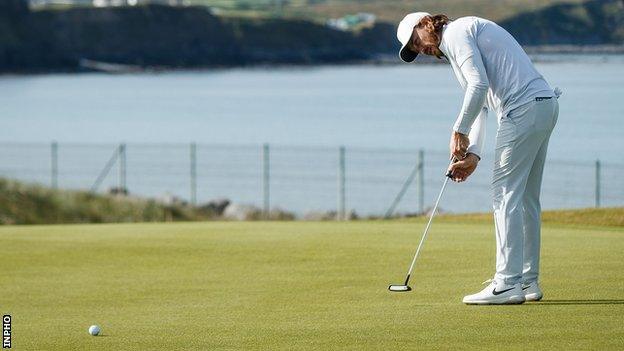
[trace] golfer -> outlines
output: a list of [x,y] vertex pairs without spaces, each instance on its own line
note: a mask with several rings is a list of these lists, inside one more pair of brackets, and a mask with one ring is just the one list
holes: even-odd
[[542,299],[543,295],[538,283],[539,273],[541,210],[539,196],[549,138],[558,118],[558,88],[555,92],[534,66],[519,44],[509,33],[492,21],[476,17],[465,17],[450,21],[447,16],[418,12],[407,15],[398,25],[397,36],[402,45],[400,56],[403,61],[411,62],[421,53],[447,59],[465,93],[462,107],[454,124],[450,142],[450,151],[457,161],[450,168],[455,182],[463,182],[474,172],[480,160],[483,149],[488,110],[497,115],[498,127],[496,136],[495,163],[492,181],[494,218],[496,231],[496,273],[488,286],[480,292],[463,298],[465,304],[515,304]]

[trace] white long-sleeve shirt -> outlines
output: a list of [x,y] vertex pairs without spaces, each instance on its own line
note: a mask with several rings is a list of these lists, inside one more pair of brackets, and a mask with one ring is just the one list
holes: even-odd
[[482,156],[488,110],[496,113],[499,121],[511,111],[533,100],[538,96],[551,97],[555,95],[549,85],[533,65],[528,56],[514,38],[505,30],[492,21],[476,17],[463,17],[449,23],[444,28],[439,48],[448,59],[459,82],[465,91],[462,108],[453,127],[454,131],[469,135],[470,145],[467,151]]

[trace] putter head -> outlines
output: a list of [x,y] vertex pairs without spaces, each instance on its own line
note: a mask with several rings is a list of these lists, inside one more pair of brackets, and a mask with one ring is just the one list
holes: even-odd
[[407,285],[389,285],[388,290],[392,292],[407,292],[413,290]]

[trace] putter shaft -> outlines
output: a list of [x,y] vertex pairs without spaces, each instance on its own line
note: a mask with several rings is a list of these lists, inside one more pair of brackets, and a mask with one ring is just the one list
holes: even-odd
[[440,201],[449,180],[453,175],[449,172],[445,175],[445,180],[436,201],[431,213],[427,224],[424,232],[422,236],[413,259],[409,268],[404,285],[408,285],[409,280],[419,254],[432,222],[433,217],[434,217],[438,207]]

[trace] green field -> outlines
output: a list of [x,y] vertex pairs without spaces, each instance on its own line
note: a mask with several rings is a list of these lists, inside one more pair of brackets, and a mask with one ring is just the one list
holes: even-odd
[[[423,227],[423,220],[334,222],[219,222],[201,223],[29,226],[0,227],[1,271],[0,313],[13,315],[13,350],[431,350],[485,349],[525,350],[624,349],[624,230],[620,227],[547,225],[543,234],[542,279],[545,301],[515,306],[467,306],[460,303],[463,295],[482,289],[480,283],[493,275],[494,253],[493,229],[491,223],[445,219],[434,224],[413,277],[412,293],[388,293],[387,283],[401,283]],[[90,324],[100,324],[104,335],[94,338],[86,333]]]

